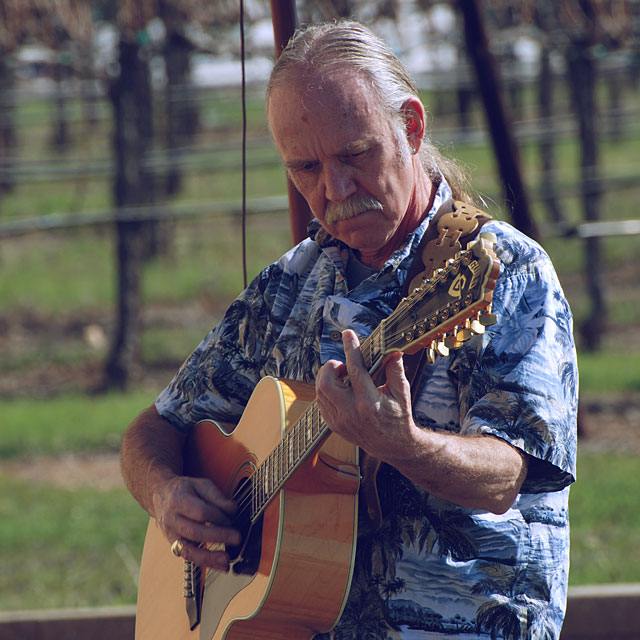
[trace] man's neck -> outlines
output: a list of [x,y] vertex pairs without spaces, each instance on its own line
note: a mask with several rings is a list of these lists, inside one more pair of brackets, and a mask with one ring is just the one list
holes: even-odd
[[365,265],[378,270],[382,268],[391,255],[402,246],[408,234],[412,233],[421,223],[433,206],[437,189],[430,179],[425,176],[427,184],[423,187],[416,185],[405,214],[394,234],[384,246],[375,251],[369,251],[363,250],[357,251],[358,258]]

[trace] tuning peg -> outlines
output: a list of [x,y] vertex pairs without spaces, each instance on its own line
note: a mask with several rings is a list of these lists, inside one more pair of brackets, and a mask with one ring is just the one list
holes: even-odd
[[434,364],[436,359],[436,354],[437,356],[435,349],[432,347],[427,347],[429,348],[425,348],[425,356],[429,364]]
[[482,312],[478,317],[478,321],[484,326],[491,326],[497,322],[497,315],[489,312]]
[[469,327],[474,334],[483,334],[485,331],[485,327],[479,320],[475,319],[470,322],[470,323]]
[[451,258],[447,260],[446,264],[446,268],[449,274],[450,273],[457,274],[460,270],[460,262],[453,258]]
[[474,331],[473,331],[470,326],[458,330],[455,335],[456,340],[461,343],[470,339],[474,335]]
[[449,335],[451,336],[447,336],[444,340],[444,345],[449,349],[456,349],[462,346],[462,342],[458,340],[456,335]]
[[438,355],[442,357],[446,357],[449,356],[449,349],[445,344],[444,342],[438,342],[435,346],[435,350]]

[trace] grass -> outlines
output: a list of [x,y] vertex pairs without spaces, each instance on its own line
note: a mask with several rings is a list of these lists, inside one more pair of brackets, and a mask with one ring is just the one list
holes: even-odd
[[81,394],[67,394],[44,399],[25,398],[0,400],[0,413],[2,417],[2,438],[0,442],[0,460],[9,458],[41,454],[59,455],[67,452],[108,451],[117,451],[125,428],[140,411],[154,401],[155,394],[138,391],[125,394],[114,393],[92,396]]
[[107,491],[85,489],[69,490],[25,482],[0,473],[3,490],[0,496],[0,542],[3,552],[0,556],[0,610],[42,609],[60,607],[99,606],[135,603],[137,567],[141,553],[147,519],[138,505],[124,489]]
[[583,352],[578,354],[581,393],[592,394],[601,394],[613,392],[640,392],[640,353],[618,349],[595,353]]
[[609,453],[603,454],[589,452],[580,454],[578,458],[578,479],[570,494],[571,540],[571,560],[570,585],[614,583],[619,582],[638,582],[640,578],[640,556],[637,552],[640,547],[640,497],[635,480],[640,476],[640,457],[631,455]]

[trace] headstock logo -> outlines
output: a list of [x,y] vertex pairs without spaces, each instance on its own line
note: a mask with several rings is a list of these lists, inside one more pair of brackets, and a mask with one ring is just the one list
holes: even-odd
[[466,282],[466,276],[461,273],[455,278],[449,288],[448,293],[451,297],[456,298],[462,298],[462,293],[465,288]]

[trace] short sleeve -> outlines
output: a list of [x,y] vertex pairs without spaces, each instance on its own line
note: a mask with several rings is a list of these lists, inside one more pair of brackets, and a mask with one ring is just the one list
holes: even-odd
[[502,223],[491,223],[499,238],[497,251],[503,267],[494,292],[493,309],[499,321],[485,333],[481,349],[477,351],[465,350],[451,368],[451,374],[457,377],[461,401],[461,432],[468,434],[490,434],[505,440],[529,455],[529,468],[521,493],[537,493],[561,490],[576,479],[576,428],[578,380],[576,355],[572,331],[572,315],[550,260],[544,251],[530,239],[512,230],[505,235]]
[[271,288],[278,286],[283,272],[275,263],[258,275],[245,291],[233,302],[218,325],[206,336],[180,368],[170,383],[156,399],[156,408],[160,414],[181,430],[187,430],[201,419],[214,419],[227,422],[237,422],[254,388],[261,376],[262,344],[270,317],[269,297]]

